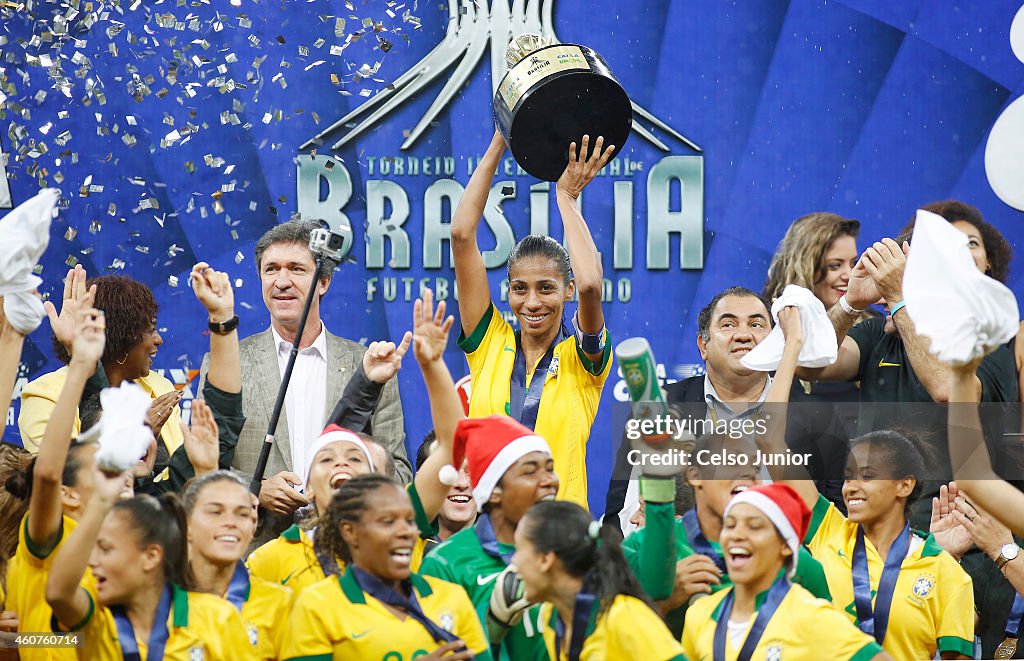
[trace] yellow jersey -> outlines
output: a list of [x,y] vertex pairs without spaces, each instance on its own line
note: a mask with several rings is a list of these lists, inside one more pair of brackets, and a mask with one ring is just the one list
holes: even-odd
[[[868,661],[881,651],[881,647],[869,636],[858,629],[828,601],[816,598],[799,584],[792,584],[763,633],[751,656],[751,661],[768,661],[782,659],[786,661]],[[687,610],[682,637],[682,641],[686,656],[690,661],[711,661],[713,657],[715,629],[720,618],[724,598],[736,588],[731,587],[699,599],[692,603]],[[750,617],[740,643],[736,646],[730,636],[726,636],[726,661],[735,661],[756,618]],[[768,591],[758,594],[755,607],[760,608]]]
[[[173,585],[172,608],[167,618],[168,634],[163,657],[164,661],[249,661],[256,660],[256,652],[250,643],[241,615],[229,602],[214,595],[184,591]],[[113,614],[109,608],[97,605],[90,594],[90,611],[83,622],[71,630],[83,633],[84,646],[78,649],[78,658],[84,661],[124,661]],[[146,660],[148,653],[148,640],[136,640],[141,658]]]
[[[938,653],[949,651],[973,657],[974,639],[974,597],[972,580],[956,561],[936,543],[933,537],[915,531],[912,536],[910,551],[902,563],[894,590],[887,631],[881,647],[896,659],[931,659]],[[826,498],[819,496],[805,540],[808,547],[824,569],[835,606],[846,614],[851,622],[857,623],[852,574],[852,560],[857,537],[858,524],[851,522]],[[881,576],[884,561],[869,540],[864,539],[873,599]]]
[[[314,544],[315,529],[308,531],[300,529],[298,525],[292,525],[277,538],[256,549],[245,562],[251,576],[291,589],[293,602],[302,590],[323,580],[326,576],[316,555]],[[406,488],[412,501],[420,536],[414,545],[411,561],[411,571],[418,571],[431,538],[436,532],[426,516],[415,485],[411,483]],[[344,572],[344,562],[336,558],[339,572]]]
[[[618,595],[603,613],[590,621],[580,655],[580,661],[613,661],[623,659],[642,659],[646,661],[685,661],[682,648],[659,616],[639,599],[625,595]],[[540,621],[548,623],[542,632],[550,661],[569,658],[567,654],[559,654],[555,626],[559,616],[551,603],[543,603],[540,613]],[[597,602],[593,613],[597,613]]]
[[241,616],[250,642],[255,649],[257,658],[261,661],[279,660],[292,599],[292,593],[290,589],[250,575],[249,590],[242,605]]
[[[55,558],[62,545],[77,525],[77,521],[63,515],[61,529],[54,547],[47,552],[38,548],[28,537],[28,513],[25,513],[19,529],[19,544],[7,567],[7,591],[5,608],[16,612],[19,619],[19,632],[41,633],[51,631],[52,610],[45,599],[46,587],[49,572]],[[76,657],[75,650],[70,648],[24,648],[20,650],[21,661],[73,661]],[[88,567],[81,583],[82,587],[94,595],[96,584]]]
[[[410,660],[430,653],[441,646],[420,622],[409,616],[400,619],[372,595],[364,593],[353,573],[349,571],[341,576],[328,578],[308,588],[298,597],[289,620],[289,633],[284,645],[282,659],[329,660],[365,659]],[[412,573],[409,579],[423,613],[435,623],[461,639],[480,661],[490,660],[491,656],[481,623],[466,592],[459,586],[441,580]]]
[[[603,387],[611,369],[611,338],[605,329],[605,348],[600,364],[593,363],[579,347],[573,337],[562,340],[556,345],[541,397],[535,432],[546,440],[551,448],[554,467],[560,482],[558,500],[570,500],[589,510],[587,495],[586,447],[597,411]],[[510,385],[516,353],[516,333],[492,304],[468,338],[460,334],[458,344],[466,353],[472,380],[469,417],[484,417],[494,414],[510,415]]]
[[[38,453],[39,445],[42,440],[46,426],[66,379],[67,366],[53,372],[45,374],[26,385],[22,393],[21,406],[18,423],[24,448],[34,455]],[[160,436],[170,456],[182,445],[184,438],[179,425],[181,420],[179,407],[175,406],[161,430]],[[175,390],[174,384],[153,370],[146,376],[134,381],[153,399]],[[76,410],[71,437],[77,437],[80,432],[80,419]],[[155,479],[160,480],[166,479],[168,473],[166,469]]]

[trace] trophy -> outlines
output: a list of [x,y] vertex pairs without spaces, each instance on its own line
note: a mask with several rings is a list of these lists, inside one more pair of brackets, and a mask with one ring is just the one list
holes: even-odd
[[549,181],[557,181],[568,163],[568,145],[574,141],[578,144],[584,135],[590,135],[592,147],[598,136],[604,136],[604,145],[615,145],[615,153],[621,150],[631,130],[632,118],[631,101],[601,56],[590,48],[576,44],[554,44],[540,35],[524,34],[512,41],[506,52],[506,63],[510,67],[498,86],[493,105],[495,123],[508,144],[517,163],[532,176]]

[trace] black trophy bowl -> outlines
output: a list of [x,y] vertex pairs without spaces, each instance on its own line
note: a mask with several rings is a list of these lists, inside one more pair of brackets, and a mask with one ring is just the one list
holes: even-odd
[[599,135],[605,137],[605,145],[614,144],[616,153],[621,150],[631,131],[632,113],[630,100],[600,55],[588,47],[575,44],[556,44],[530,53],[505,74],[494,97],[494,117],[496,125],[509,145],[516,162],[529,174],[542,180],[557,181],[568,163],[568,145],[574,141],[579,145],[583,135],[589,135],[591,151]]

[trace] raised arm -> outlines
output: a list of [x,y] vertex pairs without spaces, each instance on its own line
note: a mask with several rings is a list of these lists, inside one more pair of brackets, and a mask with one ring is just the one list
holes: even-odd
[[[787,449],[785,438],[788,415],[788,407],[798,360],[804,341],[804,337],[799,309],[795,307],[785,307],[778,313],[778,323],[785,337],[785,344],[782,358],[766,397],[765,403],[767,428],[766,434],[757,435],[757,441],[760,451],[767,453],[784,453]],[[769,472],[773,480],[791,486],[804,500],[808,507],[813,509],[819,497],[819,491],[803,467],[782,467],[774,465],[769,467]]]
[[[578,204],[578,196],[607,163],[615,149],[614,145],[604,146],[604,137],[598,137],[593,150],[593,154],[589,154],[590,136],[584,135],[578,152],[576,142],[570,143],[568,164],[556,185],[556,200],[562,220],[574,279],[579,301],[576,324],[583,333],[593,335],[601,332],[604,327],[604,318],[601,303],[603,284],[603,269],[600,256]],[[600,361],[602,354],[586,352],[593,362]]]
[[505,151],[506,145],[499,131],[495,131],[489,147],[475,169],[454,213],[451,225],[451,243],[454,255],[454,264],[459,295],[458,299],[463,333],[468,336],[474,331],[491,304],[491,298],[485,265],[477,241],[478,228],[488,199],[495,172]]
[[33,470],[33,487],[30,499],[27,534],[38,549],[51,550],[61,529],[62,511],[61,485],[78,405],[86,382],[93,373],[103,353],[105,342],[105,325],[103,312],[92,308],[93,292],[89,292],[76,316],[73,328],[72,356],[63,387],[47,424]]
[[45,597],[58,621],[66,627],[74,627],[92,615],[93,604],[85,589],[80,587],[89,559],[104,519],[119,498],[124,487],[131,478],[128,474],[111,475],[96,469],[95,474],[94,491],[77,526],[62,546],[55,558],[47,580]]
[[[193,267],[190,278],[195,295],[205,308],[208,314],[209,322],[213,324],[227,322],[235,317],[233,289],[229,276],[223,272],[216,271],[203,261]],[[220,390],[229,393],[241,393],[241,375],[239,341],[237,327],[225,333],[210,332],[210,364],[206,380]]]
[[428,457],[415,476],[415,486],[428,519],[433,520],[439,512],[451,488],[440,481],[439,472],[442,467],[453,463],[452,447],[456,425],[464,417],[462,405],[450,373],[442,358],[454,320],[452,316],[445,318],[446,302],[441,300],[434,310],[432,290],[426,288],[422,299],[417,299],[414,305],[414,353],[422,371],[430,402],[430,410],[438,445]]
[[981,359],[967,365],[951,367],[952,379],[950,392],[951,398],[948,408],[948,442],[954,477],[959,487],[969,494],[972,500],[982,508],[990,512],[1000,521],[1018,535],[1024,534],[1024,494],[997,475],[993,469],[988,449],[984,440],[978,405],[980,394],[978,389],[976,372]]

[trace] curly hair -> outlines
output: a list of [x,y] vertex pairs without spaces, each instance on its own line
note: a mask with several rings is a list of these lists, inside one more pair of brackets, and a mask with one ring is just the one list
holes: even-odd
[[0,587],[6,588],[6,571],[8,562],[15,552],[19,541],[18,529],[22,519],[28,509],[29,501],[20,494],[11,493],[6,487],[7,480],[16,475],[23,476],[31,459],[30,454],[22,448],[5,442],[0,444],[0,486],[0,521]]
[[769,268],[763,291],[764,297],[770,301],[778,298],[787,285],[794,284],[810,289],[824,278],[826,267],[824,263],[825,254],[837,239],[847,236],[859,238],[860,222],[827,212],[815,212],[796,219],[790,226],[776,250]]
[[[947,200],[930,203],[919,208],[937,214],[951,223],[961,221],[969,223],[979,231],[989,263],[989,268],[985,273],[997,281],[1005,283],[1009,273],[1009,266],[1012,256],[1012,249],[1009,243],[997,228],[985,221],[980,211],[974,206],[955,200]],[[900,245],[911,237],[916,219],[916,215],[902,230],[897,241]]]
[[383,475],[369,474],[351,478],[334,493],[326,513],[320,520],[314,540],[314,546],[318,557],[327,559],[332,566],[323,568],[325,575],[339,574],[336,557],[349,564],[352,560],[351,552],[341,533],[340,529],[342,522],[358,522],[367,506],[367,496],[385,486],[401,487],[396,481]]
[[[144,335],[153,329],[157,316],[158,306],[151,290],[145,285],[128,277],[116,275],[108,275],[90,279],[86,284],[87,288],[96,285],[95,307],[104,312],[106,327],[106,342],[101,362],[107,363],[119,360],[129,352],[131,348],[141,341]],[[56,357],[66,364],[70,362],[70,355],[56,337],[52,335],[52,343]]]

